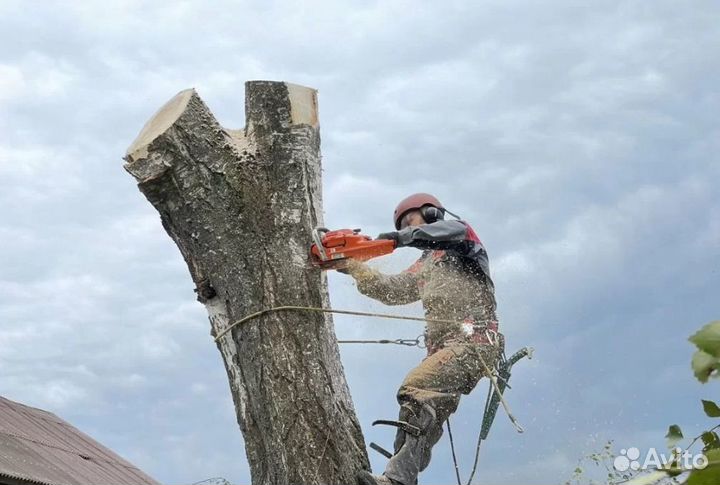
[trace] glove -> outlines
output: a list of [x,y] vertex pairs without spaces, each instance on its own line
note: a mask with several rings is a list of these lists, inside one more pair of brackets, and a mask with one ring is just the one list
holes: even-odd
[[382,233],[378,235],[376,239],[379,240],[383,239],[384,240],[390,240],[394,241],[394,246],[397,247],[399,243],[399,233],[396,231],[391,231],[393,232]]

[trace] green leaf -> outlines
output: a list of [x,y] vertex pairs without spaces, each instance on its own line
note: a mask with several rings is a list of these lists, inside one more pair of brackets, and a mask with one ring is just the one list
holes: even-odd
[[686,485],[716,485],[720,484],[720,449],[714,449],[707,452],[706,456],[709,462],[707,468],[693,470],[686,481]]
[[712,449],[716,449],[720,448],[720,437],[715,432],[709,431],[705,431],[707,432],[702,433],[701,438],[704,444],[703,452],[706,452]]
[[689,338],[690,342],[694,343],[699,349],[715,357],[720,357],[720,321],[713,321],[703,327],[696,333]]
[[683,435],[681,430],[678,425],[671,425],[666,435],[667,443],[668,448],[673,448],[679,441],[683,439]]
[[708,417],[720,417],[720,409],[714,401],[701,400],[703,405],[703,409]]
[[695,352],[692,359],[692,367],[696,378],[702,383],[706,383],[711,375],[720,368],[720,359],[717,358],[701,350]]

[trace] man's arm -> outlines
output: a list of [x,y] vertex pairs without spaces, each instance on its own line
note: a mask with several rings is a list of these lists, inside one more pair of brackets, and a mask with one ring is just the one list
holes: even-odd
[[420,297],[417,285],[417,276],[415,270],[415,265],[396,275],[385,275],[361,262],[350,260],[346,268],[341,271],[349,274],[355,279],[358,290],[365,295],[388,305],[401,305],[418,301]]
[[465,222],[457,220],[443,220],[434,223],[408,227],[396,232],[381,234],[378,238],[395,240],[396,247],[409,246],[422,249],[453,250],[463,257],[467,258],[475,267],[478,273],[482,273],[489,285],[493,285],[490,272],[488,255],[480,240],[471,228]]
[[410,226],[397,232],[381,234],[378,238],[387,239],[395,239],[397,248],[407,246],[422,249],[450,249],[461,250],[466,247],[465,242],[467,238],[467,227],[463,222],[456,220],[443,220],[428,224],[424,224],[417,226]]

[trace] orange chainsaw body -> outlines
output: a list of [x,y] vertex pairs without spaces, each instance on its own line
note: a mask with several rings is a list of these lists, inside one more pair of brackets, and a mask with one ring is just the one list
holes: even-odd
[[395,248],[395,243],[391,240],[374,240],[370,237],[360,233],[358,229],[344,229],[331,231],[324,228],[318,228],[313,231],[313,239],[314,243],[311,247],[311,258],[314,265],[321,267],[328,267],[344,259],[352,259],[360,261],[366,261],[370,259],[392,253]]

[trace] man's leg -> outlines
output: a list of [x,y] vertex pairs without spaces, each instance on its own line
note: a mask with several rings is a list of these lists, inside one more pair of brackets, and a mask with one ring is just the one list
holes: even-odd
[[395,441],[395,454],[388,463],[384,475],[404,485],[414,485],[420,472],[428,466],[431,456],[431,449],[441,437],[443,423],[457,408],[461,393],[470,393],[484,373],[481,357],[491,369],[498,352],[492,347],[467,344],[461,344],[447,347],[424,359],[421,364],[409,373],[398,392],[397,398],[401,406],[399,419],[419,428],[422,432],[416,436],[399,429]]

